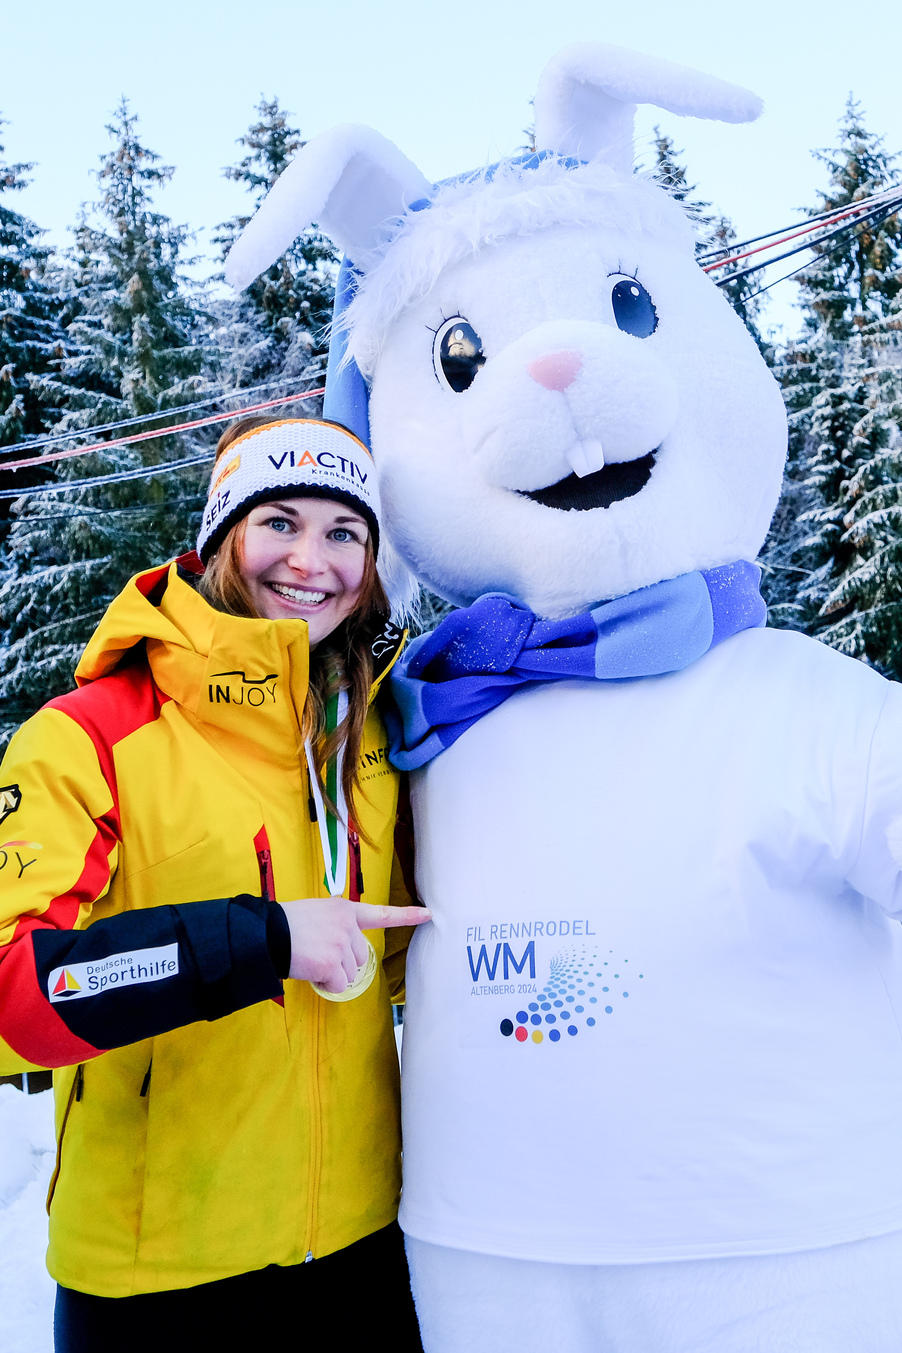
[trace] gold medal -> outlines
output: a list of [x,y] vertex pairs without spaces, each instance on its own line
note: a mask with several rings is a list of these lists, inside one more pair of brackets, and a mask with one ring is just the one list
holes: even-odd
[[377,969],[377,961],[375,951],[368,938],[364,936],[368,951],[367,960],[359,969],[355,979],[344,991],[337,993],[331,992],[318,983],[311,983],[312,988],[323,998],[333,1002],[343,1002],[355,999],[366,991],[373,982]]

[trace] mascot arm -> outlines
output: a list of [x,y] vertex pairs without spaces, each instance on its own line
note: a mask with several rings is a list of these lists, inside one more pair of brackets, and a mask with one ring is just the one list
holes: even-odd
[[847,875],[847,881],[860,893],[874,900],[889,917],[902,921],[902,685],[889,683],[887,696],[874,730],[869,750],[864,798],[860,806],[861,818],[855,829],[858,839],[855,863]]

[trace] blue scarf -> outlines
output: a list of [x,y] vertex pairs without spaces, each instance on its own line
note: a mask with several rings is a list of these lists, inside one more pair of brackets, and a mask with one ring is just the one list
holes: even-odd
[[404,771],[419,768],[452,745],[474,723],[521,688],[546,681],[578,679],[620,681],[680,671],[731,635],[766,623],[766,608],[759,591],[760,568],[741,561],[710,570],[687,573],[614,599],[574,618],[557,621],[540,620],[525,606],[503,593],[487,593],[468,608],[451,613],[433,631],[416,639],[397,662],[391,674],[391,691],[397,708],[386,710],[393,764]]

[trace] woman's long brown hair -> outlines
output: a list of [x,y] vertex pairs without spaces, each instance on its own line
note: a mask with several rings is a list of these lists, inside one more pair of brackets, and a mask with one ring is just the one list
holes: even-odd
[[[327,794],[325,770],[328,762],[344,743],[342,786],[350,815],[356,817],[354,804],[358,783],[361,744],[374,672],[372,645],[390,615],[390,606],[377,571],[371,535],[367,537],[364,574],[357,606],[335,631],[311,652],[309,686],[302,716],[302,736],[310,742],[323,796],[331,811],[338,813]],[[241,573],[243,542],[247,519],[246,515],[232,527],[199,579],[198,590],[213,608],[236,616],[259,618]],[[238,438],[256,429],[269,426],[271,419],[247,418],[232,424],[218,441],[216,462]],[[348,717],[326,737],[326,703],[343,687],[348,695]]]

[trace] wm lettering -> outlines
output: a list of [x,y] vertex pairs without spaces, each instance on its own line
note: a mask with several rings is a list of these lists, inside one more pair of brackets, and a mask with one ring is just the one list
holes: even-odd
[[484,964],[487,982],[495,981],[500,956],[503,970],[503,979],[508,981],[511,967],[521,975],[528,960],[529,966],[529,978],[536,979],[534,941],[529,941],[518,962],[508,942],[495,944],[493,958],[489,959],[487,947],[484,943],[480,949],[474,966],[473,950],[471,945],[467,946],[469,966],[474,982],[478,982],[481,969]]

